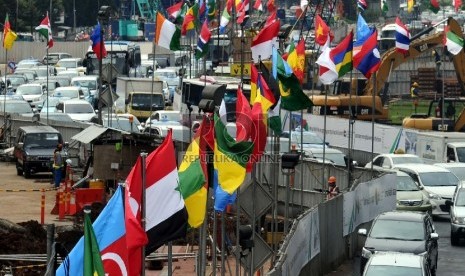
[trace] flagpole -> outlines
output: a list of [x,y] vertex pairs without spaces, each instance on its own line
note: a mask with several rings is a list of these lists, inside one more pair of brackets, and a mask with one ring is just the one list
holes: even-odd
[[5,87],[4,91],[3,108],[3,113],[4,119],[3,126],[4,130],[2,135],[4,144],[6,144],[6,127],[7,123],[6,108],[6,97],[8,89],[7,79],[8,65],[8,51],[9,50],[5,49],[5,56],[6,60],[5,65]]
[[217,260],[216,248],[217,246],[217,214],[216,210],[213,210],[213,230],[212,251],[213,249],[212,256],[212,262],[213,260],[212,267],[212,271],[211,275],[216,276]]
[[49,96],[49,48],[47,44],[46,51],[46,64],[47,72],[46,77],[47,93],[47,100],[46,117],[46,124],[49,125],[49,110],[48,106]]
[[[141,161],[141,178],[142,182],[141,189],[142,187],[141,206],[141,226],[144,230],[145,232],[146,226],[146,162],[147,154],[146,152],[142,152],[140,153]],[[141,255],[141,276],[145,276],[145,246],[146,245],[142,246]]]
[[[372,93],[372,127],[371,132],[372,130],[371,151],[371,160],[375,159],[374,158],[374,133],[375,115],[375,94],[377,93]],[[373,82],[374,90],[375,92],[377,88],[376,85],[376,74],[373,74]],[[372,178],[374,177],[373,164],[373,162],[371,162],[371,174]]]
[[173,264],[172,258],[173,254],[172,249],[172,242],[170,242],[172,241],[168,242],[168,276],[172,276],[173,275],[172,262]]
[[226,213],[224,210],[221,214],[221,276],[225,276],[225,270],[226,272],[225,263],[225,250],[226,246],[225,237],[226,237],[225,230],[225,219]]

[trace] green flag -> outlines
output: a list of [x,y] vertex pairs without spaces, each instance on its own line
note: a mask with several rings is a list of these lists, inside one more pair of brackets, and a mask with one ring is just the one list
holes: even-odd
[[382,12],[384,15],[389,11],[388,5],[387,5],[386,1],[383,1]]
[[84,271],[83,276],[105,276],[105,274],[98,244],[89,215],[89,214],[85,213],[84,218],[85,219],[84,224]]
[[437,14],[440,8],[440,6],[438,0],[430,0],[429,7],[429,8],[433,13]]
[[287,62],[283,60],[281,56],[274,47],[272,54],[272,74],[279,82],[280,91],[281,95],[281,108],[290,111],[295,111],[310,108],[313,104],[309,98],[303,91],[300,83],[297,77],[295,76]]

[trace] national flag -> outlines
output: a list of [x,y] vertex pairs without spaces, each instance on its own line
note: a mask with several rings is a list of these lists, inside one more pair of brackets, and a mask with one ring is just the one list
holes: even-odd
[[407,12],[410,13],[413,11],[414,5],[415,4],[414,0],[407,0]]
[[373,29],[373,32],[363,45],[360,51],[353,59],[354,67],[360,71],[367,79],[370,78],[373,73],[377,71],[380,65],[380,61],[381,57],[377,45],[377,33],[376,29]]
[[207,8],[205,0],[198,0],[199,9],[198,10],[198,20],[201,24],[202,23],[205,21],[206,15],[205,17]]
[[177,26],[165,18],[161,13],[157,12],[157,17],[155,38],[155,44],[159,46],[173,51],[180,50],[180,42],[181,32],[178,26]]
[[361,11],[365,11],[368,7],[366,0],[357,0],[357,6]]
[[458,36],[451,31],[447,31],[446,34],[446,45],[447,49],[452,55],[456,55],[461,52],[464,46],[464,39]]
[[100,23],[98,23],[96,27],[90,37],[90,38],[92,42],[92,49],[93,51],[96,55],[99,60],[106,57],[107,55],[107,51],[103,40]]
[[[146,157],[145,209],[147,210],[145,219],[146,221],[145,229],[148,239],[148,243],[145,248],[146,254],[150,254],[165,243],[185,236],[187,229],[187,213],[184,202],[178,187],[178,173],[176,165],[174,145],[172,139],[172,131],[170,130],[161,145]],[[141,205],[142,199],[142,183],[140,173],[132,171],[134,177],[132,180],[138,179],[138,181],[131,181],[131,183],[127,183],[128,195],[128,201],[132,211],[136,218],[140,218]]]
[[399,17],[397,17],[395,23],[396,21],[396,32],[395,36],[396,40],[396,50],[401,53],[405,56],[408,52],[409,50],[410,38],[410,34],[407,28],[402,22]]
[[301,0],[300,3],[300,7],[302,10],[306,10],[305,9],[308,5],[308,0]]
[[199,3],[196,3],[188,9],[184,17],[184,18],[181,29],[181,33],[182,35],[186,35],[188,31],[195,29],[198,25]]
[[273,47],[279,47],[277,38],[280,28],[280,22],[281,21],[277,20],[265,27],[253,38],[251,48],[253,61],[257,62],[261,59],[267,59],[271,56]]
[[178,25],[182,25],[183,22],[188,9],[189,9],[189,7],[187,3],[184,3],[182,6],[180,11],[176,18],[174,23],[176,23]]
[[284,61],[277,51],[277,49],[273,47],[272,58],[272,73],[273,77],[277,80],[279,85],[281,98],[281,107],[286,110],[293,111],[301,110],[306,109],[312,106],[312,103],[307,95],[305,95],[299,82],[297,78],[293,73],[292,70],[285,60]]
[[214,119],[215,124],[214,127],[215,133],[214,158],[214,167],[218,172],[218,180],[223,190],[230,194],[232,194],[244,181],[246,174],[246,165],[252,152],[253,146],[252,142],[237,142],[229,135],[225,126],[216,113]]
[[280,98],[274,108],[270,108],[270,110],[268,112],[268,122],[269,128],[273,130],[275,135],[279,136],[282,132],[282,125],[280,115],[280,106],[281,100]]
[[293,71],[293,72],[298,79],[301,84],[303,83],[304,76],[305,56],[305,42],[303,38],[301,38],[294,50],[290,53],[287,59],[287,62]]
[[437,14],[440,8],[440,6],[438,0],[430,0],[429,8],[433,13]]
[[85,212],[84,217],[84,271],[83,276],[105,276],[105,273],[101,256],[97,240],[93,229],[91,220],[89,214]]
[[203,57],[208,53],[209,47],[209,42],[211,37],[211,33],[208,27],[207,21],[204,21],[198,40],[197,47],[195,51],[195,57],[197,60]]
[[327,48],[319,57],[316,62],[316,63],[320,65],[320,81],[324,84],[330,84],[334,82],[338,77],[341,77],[352,70],[353,67],[352,62],[353,40],[353,31],[351,31],[336,47],[332,48]]
[[[276,104],[270,107],[270,108],[274,108],[281,96],[280,89],[277,79],[275,79],[263,62],[260,62],[259,65],[260,70],[263,78],[266,82],[267,83],[269,88],[272,92],[273,93]],[[252,99],[251,104],[253,104],[253,100]]]
[[215,19],[217,14],[217,12],[215,0],[207,0],[207,14],[208,20],[209,22]]
[[17,37],[17,34],[11,30],[11,26],[9,21],[9,17],[7,13],[5,20],[3,31],[3,48],[7,49],[5,50],[10,50],[12,47]]
[[[128,256],[127,241],[139,238],[126,233],[123,197],[123,187],[118,187],[116,191],[97,218],[93,224],[93,229],[100,251],[101,257],[103,262],[104,270],[108,275],[139,275],[137,274],[131,274],[130,268],[136,266],[140,272],[141,263],[132,263],[128,261]],[[79,276],[83,275],[84,253],[84,237],[81,238],[57,270],[55,275],[60,276],[68,275]]]
[[263,5],[261,0],[256,0],[254,4],[253,8],[261,13],[262,11],[263,13]]
[[208,184],[207,166],[206,162],[207,158],[206,152],[209,145],[210,149],[214,147],[213,128],[209,118],[204,118],[195,134],[193,139],[186,152],[179,167],[179,189],[185,202],[186,207],[188,214],[188,222],[190,227],[197,228],[203,224],[206,213],[207,202]]
[[382,12],[385,16],[389,10],[389,8],[386,2],[387,1],[382,1],[383,5],[382,3]]
[[268,26],[277,20],[277,11],[272,11],[274,12],[270,13],[266,20],[264,27],[264,28]]
[[462,0],[452,0],[452,2],[455,12],[458,12],[462,5]]
[[[249,139],[251,135],[252,125],[252,117],[251,115],[252,111],[248,101],[242,92],[240,84],[237,90],[236,113],[236,141],[240,142],[245,141]],[[252,63],[251,67],[255,67]]]
[[363,45],[372,33],[373,29],[369,27],[362,15],[359,12],[358,16],[357,25],[356,37],[356,41],[353,44],[353,57],[355,57],[360,51]]
[[220,34],[224,34],[227,26],[229,23],[231,18],[232,8],[234,4],[233,0],[227,0],[226,3],[226,5],[221,16],[220,21]]
[[249,17],[249,1],[251,0],[236,0],[237,19],[237,23],[241,25],[245,25]]
[[283,59],[287,61],[287,59],[289,55],[293,50],[294,52],[295,46],[295,44],[293,39],[292,38],[288,46],[286,47],[285,52],[282,56]]
[[257,91],[256,91],[254,100],[252,104],[259,102],[261,105],[263,114],[267,114],[268,109],[276,103],[275,97],[274,97],[273,93],[266,82],[261,73],[259,73],[254,64],[251,64],[251,69],[253,68],[255,69],[251,70],[251,74],[259,74],[255,77],[257,81]]
[[237,197],[237,191],[232,194],[227,193],[225,190],[224,191],[218,181],[218,171],[214,168],[213,175],[213,188],[215,193],[214,198],[214,210],[218,212],[224,212],[228,204],[233,204],[235,201]]
[[328,37],[330,34],[330,29],[323,19],[317,14],[315,17],[315,42],[321,46],[325,45],[327,43]]
[[48,13],[47,11],[46,17],[41,21],[40,25],[35,28],[35,30],[39,32],[39,34],[43,36],[46,40],[47,44],[47,48],[52,48],[53,46],[53,40],[51,27],[48,15]]
[[180,2],[173,5],[167,8],[166,10],[169,17],[169,18],[176,19],[181,13],[182,8],[184,4],[184,1],[180,1]]
[[277,10],[276,6],[275,5],[275,0],[268,0],[267,5],[267,9],[269,13],[271,13]]

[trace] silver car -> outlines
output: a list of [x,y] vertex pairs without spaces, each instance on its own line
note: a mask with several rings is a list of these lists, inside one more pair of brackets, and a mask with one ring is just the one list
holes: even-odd
[[427,276],[431,275],[429,266],[424,256],[409,254],[410,253],[388,252],[380,252],[373,255],[369,260],[366,266],[364,271],[363,276],[379,276],[398,275],[421,276]]
[[460,238],[465,238],[465,181],[461,181],[457,186],[454,193],[453,200],[447,200],[446,203],[450,207],[451,225],[451,245],[458,245]]

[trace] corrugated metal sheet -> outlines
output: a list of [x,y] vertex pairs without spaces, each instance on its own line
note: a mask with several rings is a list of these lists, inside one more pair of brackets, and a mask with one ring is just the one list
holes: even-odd
[[91,125],[79,133],[70,138],[72,139],[70,140],[75,140],[85,144],[87,144],[91,142],[107,131],[109,129],[105,127],[96,125]]

